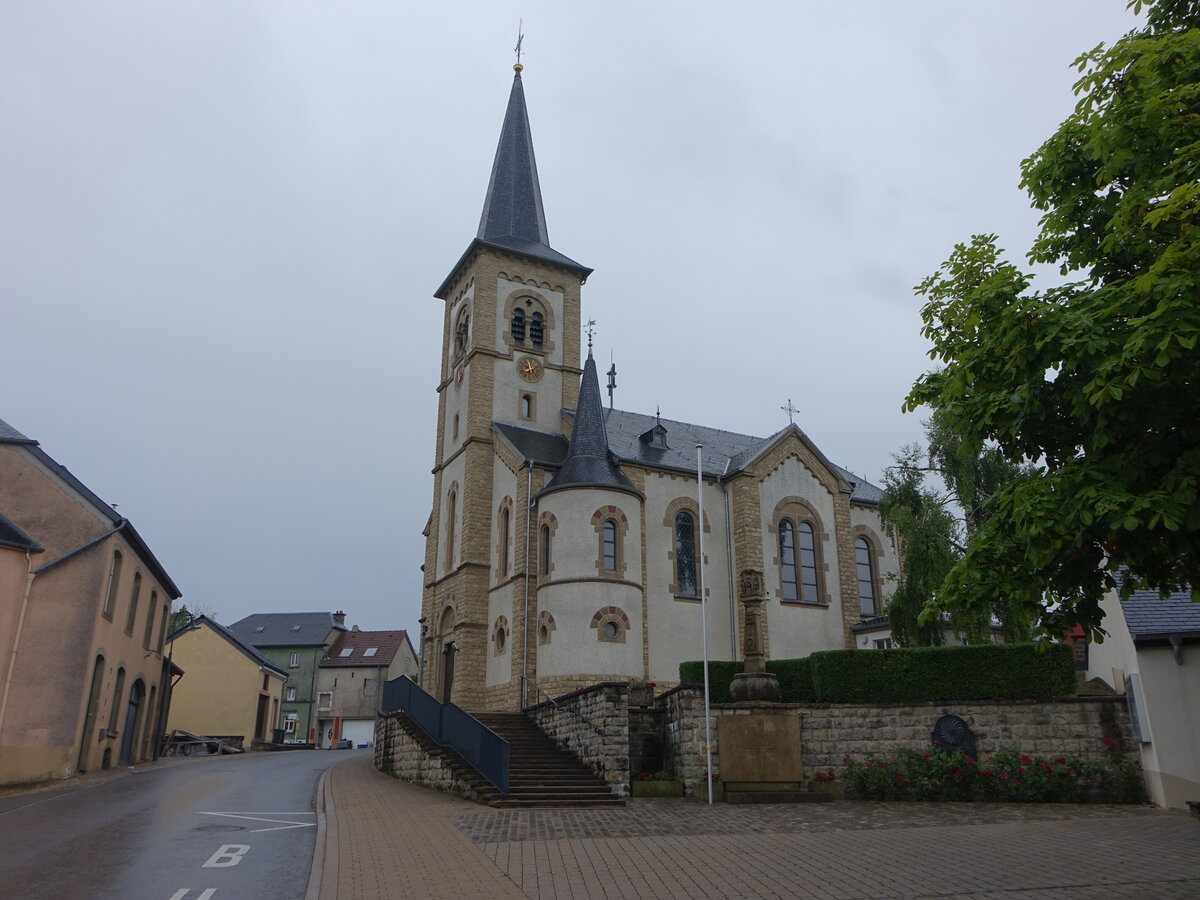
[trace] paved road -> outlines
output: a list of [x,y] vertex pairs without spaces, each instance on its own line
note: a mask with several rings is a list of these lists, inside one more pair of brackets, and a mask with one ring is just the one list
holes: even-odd
[[64,789],[5,798],[0,804],[0,896],[36,900],[69,900],[73,898],[119,898],[125,900],[295,900],[304,896],[316,835],[314,801],[317,779],[326,768],[359,752],[293,751],[194,760]]

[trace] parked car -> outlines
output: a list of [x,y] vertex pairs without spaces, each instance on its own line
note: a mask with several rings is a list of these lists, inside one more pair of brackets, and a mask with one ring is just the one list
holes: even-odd
[[348,738],[344,738],[337,740],[336,749],[353,749],[353,741]]

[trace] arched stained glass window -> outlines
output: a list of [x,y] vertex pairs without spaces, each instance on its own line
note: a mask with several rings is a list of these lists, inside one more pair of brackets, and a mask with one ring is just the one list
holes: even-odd
[[797,576],[795,534],[792,522],[786,518],[779,522],[779,532],[781,579],[781,601],[796,602],[799,598]]
[[695,520],[690,512],[680,511],[675,518],[676,595],[691,597],[698,595],[696,559]]
[[802,601],[812,603],[820,603],[820,596],[814,532],[811,524],[807,522],[801,522],[797,528],[799,541],[801,577],[802,583]]
[[603,568],[607,571],[617,571],[617,531],[615,522],[607,519],[603,524]]
[[855,554],[858,590],[860,605],[860,610],[863,617],[871,617],[879,614],[877,604],[871,547],[865,538],[859,537],[855,542]]

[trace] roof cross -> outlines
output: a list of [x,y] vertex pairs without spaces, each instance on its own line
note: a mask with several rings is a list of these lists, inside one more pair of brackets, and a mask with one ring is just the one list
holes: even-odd
[[589,351],[592,350],[594,333],[596,322],[589,319],[586,325],[586,329],[588,336],[588,345]]
[[794,414],[800,411],[797,407],[794,406],[791,399],[789,398],[786,405],[779,408],[788,414],[790,424],[794,424]]
[[514,51],[516,54],[516,65],[519,71],[521,64],[521,58],[523,38],[524,36],[522,31],[523,19],[520,19],[518,29],[518,39]]

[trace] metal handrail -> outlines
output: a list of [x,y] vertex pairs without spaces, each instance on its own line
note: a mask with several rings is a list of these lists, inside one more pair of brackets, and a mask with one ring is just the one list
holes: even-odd
[[405,675],[384,683],[382,712],[404,711],[416,725],[436,743],[453,748],[464,761],[505,795],[509,794],[509,769],[510,751],[509,742],[490,729],[469,713],[452,703],[442,704]]
[[557,709],[564,710],[577,718],[585,724],[592,728],[596,733],[602,737],[604,736],[604,731],[586,716],[577,710],[562,706],[541,687],[537,688],[538,695],[544,695],[549,702]]

